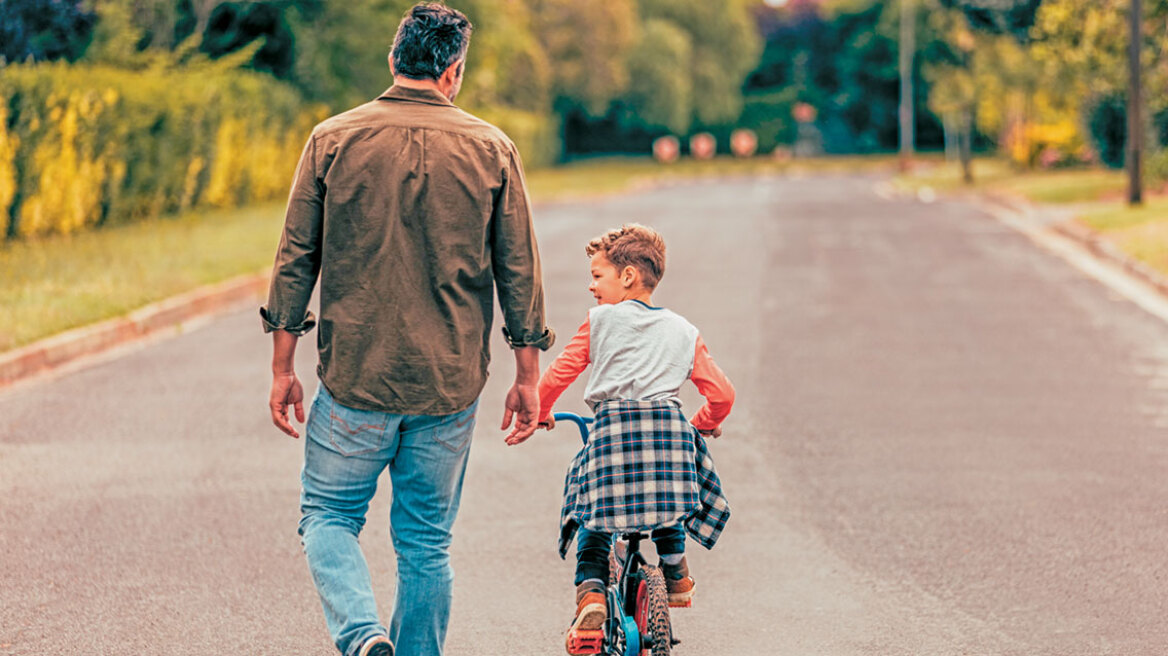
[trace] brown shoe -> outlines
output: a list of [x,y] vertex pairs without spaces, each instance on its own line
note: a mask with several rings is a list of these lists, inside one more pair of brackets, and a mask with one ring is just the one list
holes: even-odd
[[602,634],[590,635],[586,632],[602,632],[607,616],[607,603],[605,591],[595,583],[584,583],[577,586],[577,605],[576,616],[566,636],[566,645],[567,653],[573,656],[598,653]]
[[668,565],[661,561],[660,566],[665,579],[668,596],[668,602],[671,607],[691,607],[696,585],[694,579],[690,576],[686,559],[684,557],[678,565]]

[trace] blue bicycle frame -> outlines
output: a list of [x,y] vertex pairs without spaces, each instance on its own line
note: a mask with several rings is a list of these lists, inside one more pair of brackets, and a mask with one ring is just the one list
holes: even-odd
[[[639,533],[632,533],[621,536],[613,535],[613,549],[622,536],[628,543],[628,549],[621,567],[621,575],[618,584],[607,589],[609,609],[620,609],[620,615],[610,612],[606,623],[604,653],[619,656],[639,656],[642,652],[642,641],[641,630],[636,621],[636,586],[641,582],[640,569],[647,564],[639,549],[639,544],[644,536]],[[569,421],[575,424],[579,430],[583,442],[587,444],[590,428],[595,419],[566,412],[553,413],[553,418],[556,422]],[[624,648],[623,654],[612,649],[619,648],[616,640],[616,636],[623,636]]]

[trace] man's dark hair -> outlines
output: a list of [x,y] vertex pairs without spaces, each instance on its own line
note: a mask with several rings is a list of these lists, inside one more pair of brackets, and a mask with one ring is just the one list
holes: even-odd
[[411,8],[400,23],[392,48],[392,54],[395,74],[414,79],[438,79],[449,66],[465,59],[473,26],[463,13],[442,4],[423,2]]

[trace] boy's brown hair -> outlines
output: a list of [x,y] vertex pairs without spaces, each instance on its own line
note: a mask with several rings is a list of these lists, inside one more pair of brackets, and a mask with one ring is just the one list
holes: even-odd
[[653,291],[664,274],[665,266],[665,244],[663,239],[655,230],[639,224],[626,224],[620,228],[611,230],[603,235],[592,240],[586,247],[586,254],[590,257],[602,252],[621,272],[626,266],[633,266],[640,274],[642,283],[646,289]]

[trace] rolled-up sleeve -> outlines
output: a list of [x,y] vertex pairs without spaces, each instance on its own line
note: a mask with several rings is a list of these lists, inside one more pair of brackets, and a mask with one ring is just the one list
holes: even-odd
[[320,270],[324,185],[319,173],[315,132],[306,144],[298,164],[289,198],[284,227],[277,253],[270,285],[267,305],[259,309],[265,333],[281,329],[300,336],[315,327],[316,319],[307,308]]
[[546,351],[554,342],[554,332],[546,326],[541,267],[520,157],[513,144],[506,153],[502,184],[496,196],[490,236],[491,240],[492,266],[504,319],[503,333],[511,348],[534,346]]

